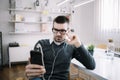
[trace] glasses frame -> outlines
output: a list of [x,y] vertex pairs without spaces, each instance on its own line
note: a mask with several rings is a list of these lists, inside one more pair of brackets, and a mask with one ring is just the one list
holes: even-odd
[[59,32],[60,34],[65,35],[67,31],[68,30],[62,29],[60,29],[52,28],[52,32],[56,34]]

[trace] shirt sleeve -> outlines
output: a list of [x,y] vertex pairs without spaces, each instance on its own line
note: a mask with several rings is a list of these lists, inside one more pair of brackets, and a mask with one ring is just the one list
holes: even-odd
[[82,45],[80,47],[76,48],[75,49],[73,56],[75,58],[84,65],[87,69],[91,69],[91,70],[95,69],[96,63],[95,65],[95,61],[93,57],[86,48]]

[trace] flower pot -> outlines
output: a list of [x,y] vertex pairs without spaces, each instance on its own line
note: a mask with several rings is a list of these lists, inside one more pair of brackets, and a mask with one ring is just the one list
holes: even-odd
[[88,50],[93,57],[94,50]]

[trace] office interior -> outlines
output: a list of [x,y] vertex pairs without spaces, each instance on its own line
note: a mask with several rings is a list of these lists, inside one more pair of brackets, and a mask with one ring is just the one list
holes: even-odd
[[[120,62],[119,56],[120,58],[120,5],[120,1],[118,0],[1,0],[0,3],[0,70],[1,74],[5,69],[7,70],[16,68],[13,66],[18,65],[18,66],[22,63],[27,62],[29,57],[30,57],[29,52],[30,50],[34,48],[35,43],[39,40],[44,39],[51,39],[53,35],[52,34],[52,30],[51,30],[53,25],[52,22],[56,16],[60,15],[64,15],[70,19],[70,28],[75,30],[74,31],[79,37],[83,44],[85,45],[86,49],[88,49],[88,46],[92,45],[94,46],[94,50],[93,57],[95,57],[96,63],[97,65],[95,70],[88,70],[83,67],[80,63],[75,60],[72,61],[71,76],[70,74],[71,80],[119,80],[120,78],[118,74],[120,73],[119,67],[120,65],[119,60]],[[111,59],[111,55],[108,59],[108,56],[106,52],[108,48],[108,44],[111,39],[114,44],[114,48],[113,53]],[[26,80],[28,79],[24,76],[26,75],[17,74],[19,75],[13,79],[13,76],[9,79],[6,80]],[[1,80],[5,80],[4,78],[0,76]],[[24,68],[23,70],[23,74],[24,74]],[[6,73],[3,75],[2,73],[3,77]]]

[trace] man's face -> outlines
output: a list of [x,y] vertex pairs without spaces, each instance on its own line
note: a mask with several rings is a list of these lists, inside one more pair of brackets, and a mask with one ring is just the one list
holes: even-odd
[[56,42],[60,42],[59,43],[64,41],[66,37],[66,33],[68,32],[68,23],[59,24],[59,23],[54,22],[52,32],[53,30],[53,33],[54,37],[53,37]]

